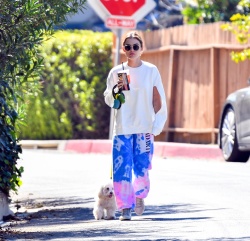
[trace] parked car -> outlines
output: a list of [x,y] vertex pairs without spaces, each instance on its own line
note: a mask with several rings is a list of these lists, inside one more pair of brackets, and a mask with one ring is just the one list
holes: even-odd
[[218,144],[222,151],[225,160],[229,162],[247,162],[249,158],[250,150],[250,87],[240,89],[232,93],[228,96],[222,109],[220,121],[219,125]]

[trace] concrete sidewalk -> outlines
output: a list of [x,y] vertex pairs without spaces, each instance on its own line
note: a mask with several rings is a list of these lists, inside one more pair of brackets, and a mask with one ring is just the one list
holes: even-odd
[[[45,141],[29,140],[25,140],[21,142],[22,147],[26,149],[57,149],[61,151],[80,153],[86,154],[90,153],[103,154],[112,154],[112,140],[53,140]],[[161,157],[180,157],[195,158],[223,160],[222,152],[217,145],[203,144],[189,144],[181,143],[159,142],[155,142],[155,148],[154,155]]]

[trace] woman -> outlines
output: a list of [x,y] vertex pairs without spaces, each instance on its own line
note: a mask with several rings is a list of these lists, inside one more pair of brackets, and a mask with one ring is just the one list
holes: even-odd
[[[141,55],[143,51],[143,41],[137,32],[130,32],[125,37],[122,48],[127,58],[126,62],[111,69],[107,79],[107,87],[104,93],[106,104],[115,109],[113,140],[113,180],[117,206],[121,213],[120,220],[131,220],[131,210],[134,210],[137,215],[142,215],[144,211],[144,200],[147,196],[150,188],[149,171],[151,168],[151,161],[153,154],[153,146],[154,136],[160,134],[163,128],[167,118],[167,113],[166,100],[164,90],[159,72],[156,66],[147,62],[141,60]],[[118,78],[118,74],[123,69],[129,71],[129,86],[124,89],[124,79]],[[125,104],[123,99],[120,99],[121,95],[125,100]]]

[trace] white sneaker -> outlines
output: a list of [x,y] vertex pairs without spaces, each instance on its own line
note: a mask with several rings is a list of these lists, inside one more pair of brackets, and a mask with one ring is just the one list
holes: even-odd
[[145,199],[139,198],[136,197],[136,205],[134,209],[135,213],[138,215],[142,215],[145,209],[144,200]]
[[120,215],[119,220],[123,221],[127,220],[131,220],[131,209],[130,208],[126,208],[122,210],[121,213],[121,217]]

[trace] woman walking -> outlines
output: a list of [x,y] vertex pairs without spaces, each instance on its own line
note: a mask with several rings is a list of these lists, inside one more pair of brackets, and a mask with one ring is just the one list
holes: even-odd
[[[140,59],[143,51],[143,42],[138,33],[133,31],[127,34],[123,42],[123,50],[127,58],[126,62],[111,69],[107,79],[107,87],[104,94],[106,104],[115,109],[113,140],[113,180],[117,206],[121,213],[120,220],[131,220],[131,211],[134,210],[137,215],[142,215],[144,211],[144,200],[148,195],[150,188],[149,170],[151,169],[151,162],[153,154],[153,150],[154,136],[160,134],[167,119],[167,110],[165,94],[160,74],[156,66]],[[128,71],[129,77],[122,75],[117,73],[123,70]]]

